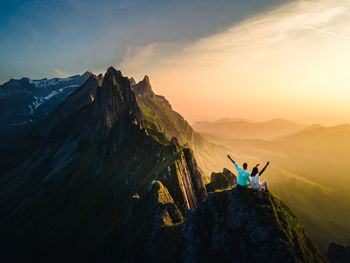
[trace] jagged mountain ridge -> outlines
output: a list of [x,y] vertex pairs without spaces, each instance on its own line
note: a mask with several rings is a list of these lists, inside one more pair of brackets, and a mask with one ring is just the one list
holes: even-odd
[[61,78],[34,80],[27,78],[23,78],[18,80],[12,79],[4,84],[0,85],[0,125],[1,129],[0,134],[3,139],[0,144],[0,150],[5,149],[13,149],[14,145],[20,147],[23,142],[22,138],[34,127],[40,123],[63,101],[73,92],[85,82],[92,74],[91,72],[85,72],[84,74],[72,76],[67,78]]
[[[94,100],[78,109],[74,110],[45,134],[35,134],[33,138],[33,146],[24,160],[0,178],[1,209],[0,214],[2,239],[1,244],[7,248],[23,246],[30,241],[32,249],[44,246],[48,253],[52,252],[50,247],[70,250],[70,246],[77,250],[92,246],[98,246],[119,236],[127,236],[124,227],[129,205],[128,199],[136,192],[143,197],[154,179],[161,180],[175,199],[176,205],[183,216],[200,201],[206,198],[206,191],[191,151],[180,146],[175,139],[171,142],[159,132],[143,128],[140,113],[133,90],[127,78],[123,77],[120,72],[110,68],[98,86]],[[51,116],[63,116],[67,107],[60,107]],[[117,249],[122,255],[125,244],[118,239],[115,243],[121,247]],[[75,101],[73,97],[82,93],[78,89],[69,100]],[[50,128],[49,121],[42,125]],[[86,84],[79,89],[88,88]]]
[[170,138],[175,137],[179,140],[180,144],[187,144],[193,151],[200,167],[204,174],[204,178],[208,183],[210,180],[210,176],[212,171],[218,170],[222,167],[228,165],[227,159],[223,158],[228,150],[225,147],[214,144],[205,139],[199,134],[193,130],[189,124],[180,114],[173,110],[171,105],[167,99],[163,96],[155,94],[152,89],[149,78],[147,75],[139,82],[132,85],[135,90],[137,100],[145,120],[145,125],[151,129],[155,129],[166,134]]
[[[175,137],[171,140],[157,129],[153,129],[160,123],[152,123],[152,119],[144,116],[128,79],[122,76],[120,72],[111,67],[100,81],[91,82],[96,84],[95,97],[89,99],[91,89],[90,85],[84,85],[71,95],[65,104],[50,115],[47,121],[41,125],[47,129],[43,135],[39,131],[32,136],[33,145],[25,158],[0,177],[0,248],[4,257],[15,258],[24,254],[27,259],[34,258],[38,261],[47,261],[51,255],[58,255],[58,261],[88,260],[96,261],[115,259],[132,262],[137,260],[156,261],[186,261],[188,257],[183,257],[183,251],[190,255],[191,262],[196,262],[195,251],[191,251],[190,225],[186,224],[186,231],[182,232],[184,221],[188,214],[203,208],[209,218],[217,212],[206,209],[207,192],[202,180],[202,176],[192,152],[189,148],[182,146]],[[86,104],[76,108],[68,106],[83,94]],[[50,117],[60,116],[59,121],[50,123]],[[199,220],[204,224],[206,216],[200,216]],[[289,240],[285,240],[289,245],[294,248],[294,244]],[[200,232],[205,235],[207,228]],[[192,221],[197,227],[202,225]],[[17,250],[25,253],[15,254]],[[89,90],[85,94],[82,89]],[[310,250],[310,254],[318,251]]]

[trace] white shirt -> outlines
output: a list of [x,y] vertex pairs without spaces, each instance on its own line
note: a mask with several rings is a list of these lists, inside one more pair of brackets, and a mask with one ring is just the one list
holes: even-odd
[[256,190],[260,189],[260,179],[259,174],[258,172],[255,176],[251,177],[251,188]]

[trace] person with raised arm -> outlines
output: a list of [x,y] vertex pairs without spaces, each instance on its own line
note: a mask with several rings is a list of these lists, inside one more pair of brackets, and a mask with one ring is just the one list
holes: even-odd
[[232,161],[236,168],[238,173],[237,180],[237,185],[243,187],[247,187],[250,183],[251,179],[250,178],[250,174],[247,170],[248,166],[247,163],[243,163],[243,169],[233,160],[229,154],[226,156]]
[[269,162],[269,160],[261,171],[260,174],[258,168],[259,164],[256,165],[253,169],[251,175],[251,187],[253,190],[257,190],[257,191],[265,187],[265,191],[267,191],[268,193],[267,182],[265,181],[264,180],[261,184],[260,181],[260,177],[264,172],[268,165],[270,164]]

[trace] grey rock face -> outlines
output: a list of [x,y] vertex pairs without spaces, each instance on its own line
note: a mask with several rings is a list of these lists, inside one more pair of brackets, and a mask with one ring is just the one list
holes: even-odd
[[203,181],[202,179],[202,175],[200,171],[196,161],[193,155],[193,152],[189,149],[185,149],[184,152],[186,162],[189,169],[190,174],[194,187],[194,189],[196,193],[197,200],[198,202],[202,201],[206,199],[208,195]]
[[218,173],[213,172],[211,175],[211,179],[210,183],[206,185],[206,188],[208,192],[213,192],[216,190],[223,189],[227,189],[237,184],[237,179],[235,175],[229,170],[226,168],[224,168],[222,172]]
[[180,212],[176,206],[172,197],[166,187],[164,187],[160,181],[153,182],[150,190],[152,197],[150,198],[150,202],[148,206],[149,210],[149,216],[154,223],[155,229],[158,229],[161,225],[178,223],[182,221],[182,217]]
[[[180,185],[182,189],[184,196],[184,202],[187,209],[190,209],[196,207],[200,201],[204,200],[207,196],[207,192],[204,184],[202,180],[202,176],[197,164],[190,149],[184,149],[180,159],[176,161],[178,168],[178,177],[181,181]],[[181,147],[177,139],[174,136],[171,140],[171,144],[173,145],[174,151],[180,151]]]
[[142,80],[136,84],[133,85],[133,86],[135,90],[136,95],[140,97],[149,96],[154,97],[155,95],[152,89],[149,79],[150,78],[146,75],[143,80]]
[[142,116],[139,108],[136,102],[135,94],[132,89],[129,79],[121,74],[121,72],[116,70],[112,67],[110,67],[105,75],[101,86],[97,90],[95,99],[92,104],[90,127],[95,127],[96,132],[101,135],[111,130],[118,119],[125,116],[129,117],[136,125],[141,123]]
[[233,186],[237,184],[237,178],[229,169],[225,168],[224,167],[222,174],[227,177],[230,183],[230,186]]

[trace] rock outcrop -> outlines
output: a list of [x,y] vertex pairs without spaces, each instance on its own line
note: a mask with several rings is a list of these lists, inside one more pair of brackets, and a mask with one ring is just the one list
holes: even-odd
[[217,173],[213,172],[211,175],[211,179],[210,183],[206,184],[206,188],[208,192],[213,192],[216,190],[220,190],[227,189],[237,184],[237,179],[235,175],[229,170],[226,168],[225,167],[221,173]]
[[203,182],[202,177],[197,164],[190,149],[182,149],[177,139],[174,136],[171,140],[172,147],[174,152],[181,152],[180,158],[175,162],[175,166],[177,166],[178,177],[180,181],[179,184],[181,188],[183,195],[183,201],[185,205],[186,210],[196,207],[199,202],[207,198],[207,192],[205,186]]
[[252,191],[251,189],[240,189],[234,188],[230,190],[209,194],[208,199],[187,214],[187,218],[183,226],[184,244],[185,249],[182,253],[184,262],[214,262],[219,258],[221,262],[320,262],[326,262],[305,230],[300,224],[297,218],[281,200],[273,194],[269,193]]
[[143,79],[144,80],[142,80],[136,84],[133,85],[135,92],[138,97],[146,97],[144,96],[154,97],[155,95],[153,91],[150,83],[149,78],[146,74]]
[[163,225],[167,225],[179,223],[183,221],[183,218],[168,190],[160,181],[154,181],[151,185],[149,203],[148,207],[149,211],[148,218],[155,223],[153,225],[157,228]]
[[[317,248],[296,217],[283,202],[280,198],[271,193],[259,192],[248,189],[233,189],[208,194],[208,198],[202,202],[196,207],[188,211],[185,221],[179,219],[179,213],[174,204],[170,194],[160,182],[154,182],[151,187],[151,197],[145,195],[143,203],[138,201],[139,210],[145,210],[141,216],[145,222],[139,231],[146,233],[147,238],[139,251],[139,255],[131,255],[128,259],[132,261],[142,260],[156,262],[217,262],[246,262],[288,262],[295,263],[299,262],[322,263],[327,262]],[[173,222],[174,214],[177,221]],[[145,206],[147,199],[149,205]],[[139,217],[141,213],[136,213]],[[130,245],[134,244],[134,240]]]
[[189,171],[196,195],[197,199],[197,203],[206,199],[208,195],[203,181],[201,172],[200,171],[196,161],[194,157],[194,155],[191,149],[188,148],[184,149],[184,155]]

